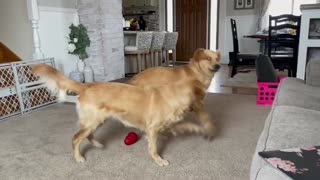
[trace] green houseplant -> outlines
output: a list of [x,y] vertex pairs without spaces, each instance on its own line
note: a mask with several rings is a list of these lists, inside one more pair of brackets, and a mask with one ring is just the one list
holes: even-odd
[[84,61],[85,59],[89,57],[87,51],[86,53],[86,48],[89,47],[90,47],[90,41],[89,36],[88,36],[86,27],[84,25],[80,24],[77,26],[73,24],[71,24],[70,28],[69,26],[70,32],[68,36],[69,37],[68,48],[69,54],[71,54],[78,55],[80,60]]
[[86,50],[87,47],[90,47],[90,39],[88,35],[86,27],[82,24],[77,25],[71,24],[69,28],[70,32],[68,36],[68,53],[71,54],[76,55],[80,58],[77,64],[77,69],[78,71],[71,72],[70,77],[81,82],[85,81],[86,82],[93,82],[93,71],[90,65],[84,62],[89,56]]

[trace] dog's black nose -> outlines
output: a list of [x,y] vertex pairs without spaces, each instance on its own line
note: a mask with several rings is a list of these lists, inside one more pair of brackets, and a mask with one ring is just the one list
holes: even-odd
[[219,64],[215,64],[213,67],[213,71],[216,72],[220,69],[220,65]]

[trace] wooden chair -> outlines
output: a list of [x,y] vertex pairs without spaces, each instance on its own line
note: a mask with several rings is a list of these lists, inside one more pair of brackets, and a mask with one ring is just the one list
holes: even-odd
[[157,66],[156,63],[156,54],[158,57],[158,66],[161,66],[163,58],[162,57],[162,49],[164,44],[165,36],[165,32],[153,32],[152,43],[151,42],[151,47],[150,51],[151,59],[152,66]]
[[233,52],[229,52],[230,64],[232,65],[231,76],[232,77],[234,77],[235,74],[237,74],[237,68],[240,66],[254,66],[255,59],[259,56],[259,54],[247,53],[240,53],[239,50],[239,45],[238,38],[236,21],[234,19],[230,19],[231,23],[232,36],[233,42]]
[[299,43],[301,16],[296,16],[289,14],[285,14],[278,16],[269,16],[269,28],[268,45],[267,47],[268,51],[268,55],[273,63],[275,68],[281,70],[288,69],[288,75],[291,77],[296,77],[297,67],[298,51]]
[[[137,62],[137,73],[141,72],[142,71],[141,60],[141,55],[145,57],[145,68],[147,68],[150,66],[149,63],[149,55],[151,46],[152,38],[152,32],[139,32],[137,33],[136,42],[136,46],[126,46],[125,49],[125,56],[127,56],[129,57],[129,61],[131,62],[131,58],[132,56],[136,56]],[[132,70],[133,68],[132,63],[130,63],[131,69]]]
[[169,55],[169,51],[172,50],[172,65],[175,66],[176,58],[176,49],[178,38],[178,32],[169,32],[165,34],[164,48],[163,49],[165,52],[166,56],[165,61],[166,59],[166,66],[169,66],[170,57]]

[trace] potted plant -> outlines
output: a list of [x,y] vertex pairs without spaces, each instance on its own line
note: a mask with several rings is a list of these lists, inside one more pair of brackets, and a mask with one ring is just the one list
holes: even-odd
[[[79,58],[77,65],[77,69],[79,73],[80,72],[84,74],[84,78],[85,82],[92,82],[93,80],[93,72],[91,66],[87,63],[85,63],[85,58],[86,60],[89,56],[86,50],[86,48],[90,46],[90,39],[87,33],[87,30],[85,26],[81,24],[77,25],[71,24],[70,28],[69,26],[70,32],[68,36],[69,39],[68,44],[68,53],[71,54],[77,55]],[[73,78],[75,79],[77,75],[73,71]],[[72,76],[70,73],[70,77],[72,78]]]

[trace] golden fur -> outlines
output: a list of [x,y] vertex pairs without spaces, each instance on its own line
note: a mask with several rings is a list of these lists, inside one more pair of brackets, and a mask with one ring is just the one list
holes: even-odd
[[[151,68],[147,69],[133,77],[128,83],[129,84],[141,87],[147,87],[157,85],[164,85],[170,83],[179,81],[196,80],[200,81],[207,90],[213,78],[215,73],[220,67],[220,61],[221,57],[220,52],[217,52],[205,49],[199,48],[194,53],[188,65],[179,66],[175,67],[159,67]],[[209,115],[204,109],[202,100],[199,102],[194,102],[191,109],[195,112],[203,127],[206,132],[206,135],[213,136],[215,132],[215,124],[211,119]],[[176,133],[173,129],[172,132]]]
[[80,125],[80,129],[73,137],[72,144],[74,157],[77,162],[84,162],[85,158],[80,153],[79,146],[82,140],[86,138],[96,147],[103,147],[98,141],[94,139],[93,133],[98,126],[110,117],[114,117],[127,125],[135,127],[141,130],[145,131],[148,141],[148,150],[151,156],[158,165],[165,166],[170,163],[166,160],[161,158],[157,152],[157,140],[160,132],[174,128],[181,130],[190,130],[201,133],[207,133],[203,129],[190,123],[182,123],[185,112],[188,111],[192,104],[198,104],[193,102],[201,102],[205,95],[205,88],[199,81],[195,80],[177,82],[166,85],[143,88],[126,84],[105,82],[101,82],[82,84],[67,78],[57,70],[47,65],[42,64],[33,66],[33,73],[44,79],[53,92],[57,92],[59,96],[64,96],[67,90],[77,93],[79,95],[77,105]]

